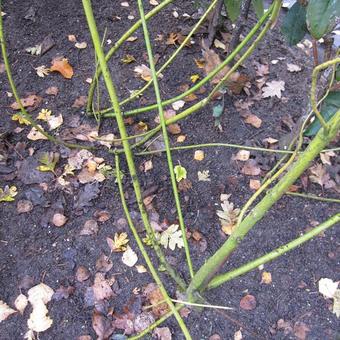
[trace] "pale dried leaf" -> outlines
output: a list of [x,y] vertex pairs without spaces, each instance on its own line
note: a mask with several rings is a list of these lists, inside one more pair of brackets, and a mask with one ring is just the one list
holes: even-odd
[[280,99],[281,97],[281,92],[285,90],[285,82],[280,80],[278,81],[272,80],[274,81],[268,82],[267,81],[266,86],[262,87],[263,94],[262,95],[263,98],[272,97],[276,96],[276,97]]
[[126,265],[130,267],[132,267],[136,264],[138,260],[138,256],[137,255],[130,246],[127,246],[127,250],[123,253],[122,260],[122,262]]
[[9,307],[4,301],[0,300],[0,323],[5,320],[12,314],[17,312],[17,311]]

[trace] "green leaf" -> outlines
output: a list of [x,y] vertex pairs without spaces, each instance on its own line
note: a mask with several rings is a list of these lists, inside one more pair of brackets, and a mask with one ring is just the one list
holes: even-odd
[[54,172],[55,167],[57,163],[59,160],[59,153],[48,152],[44,152],[40,158],[39,161],[42,165],[40,165],[36,168],[40,171],[45,172]]
[[309,0],[307,8],[307,20],[308,28],[311,34],[315,39],[319,39],[332,30],[335,24],[336,18],[338,16],[340,16],[340,0]]
[[187,177],[187,172],[185,168],[180,165],[176,165],[174,168],[174,172],[176,176],[176,181],[179,182],[183,179],[186,179]]
[[256,14],[258,18],[261,18],[263,16],[264,12],[264,7],[263,0],[253,0],[252,3],[253,6]]
[[17,188],[14,186],[8,187],[10,186],[5,186],[5,188],[4,189],[0,188],[0,202],[10,202],[15,200],[15,198],[14,198],[17,194]]
[[289,10],[284,18],[281,29],[289,45],[294,45],[301,41],[307,32],[308,32],[306,22],[306,9],[303,5],[302,7],[299,2],[296,2]]
[[224,3],[228,16],[232,22],[235,22],[239,15],[240,14],[240,10],[241,0],[224,0]]
[[[333,117],[335,113],[339,110],[340,106],[340,92],[335,92],[335,91],[329,93],[322,104],[320,113],[322,115],[326,122]],[[314,136],[318,132],[321,127],[319,120],[315,117],[315,119],[304,133],[305,136]]]

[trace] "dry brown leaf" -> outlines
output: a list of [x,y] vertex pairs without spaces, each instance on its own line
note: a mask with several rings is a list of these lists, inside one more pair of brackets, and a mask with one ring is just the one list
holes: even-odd
[[93,286],[92,287],[95,301],[99,301],[110,298],[115,295],[111,288],[110,283],[106,278],[105,280],[105,275],[106,274],[98,272],[100,273],[96,273]]
[[259,180],[251,179],[250,180],[249,185],[250,189],[254,190],[258,190],[261,186],[261,182]]
[[170,311],[169,307],[167,303],[160,303],[165,300],[160,290],[155,283],[151,283],[146,286],[144,290],[144,294],[149,302],[152,306],[152,311],[156,318],[160,317],[166,314]]
[[247,294],[247,295],[243,297],[240,301],[240,308],[244,310],[250,311],[255,309],[256,307],[256,299],[253,295]]
[[27,200],[19,200],[17,203],[17,211],[19,214],[24,213],[25,213],[29,212],[33,210],[33,205],[31,201]]
[[104,272],[105,273],[111,270],[113,266],[113,262],[111,261],[109,257],[104,254],[103,254],[97,259],[96,264],[96,270],[100,272]]
[[261,170],[257,163],[254,159],[249,159],[245,164],[241,170],[242,173],[249,176],[256,176],[260,174],[261,172]]
[[305,340],[307,339],[307,335],[310,330],[310,328],[304,323],[300,321],[298,321],[294,324],[293,331],[293,332],[297,340]]
[[153,335],[159,340],[172,340],[172,337],[170,329],[167,327],[158,327],[154,329]]
[[80,230],[80,235],[88,235],[97,234],[99,227],[97,221],[93,220],[87,220],[84,225],[81,231]]
[[253,114],[248,114],[245,119],[245,123],[249,124],[255,127],[256,128],[260,128],[262,123],[262,120],[260,118]]
[[[148,82],[149,81],[152,79],[152,76],[150,68],[144,64],[137,66],[134,68],[134,72],[136,73],[138,77],[142,78],[143,80]],[[159,73],[158,78],[162,79],[164,75],[160,74]]]
[[77,108],[81,108],[85,106],[87,102],[87,96],[81,96],[77,98],[76,98],[72,106],[72,107]]
[[57,227],[62,227],[67,221],[67,217],[60,213],[57,213],[53,215],[51,222]]
[[325,167],[321,164],[316,164],[309,169],[312,174],[312,175],[309,176],[309,179],[313,182],[318,184],[322,187],[330,180],[330,176],[327,172]]
[[111,321],[104,315],[96,310],[94,310],[92,317],[92,326],[96,334],[100,340],[109,339],[115,329]]
[[80,282],[86,281],[90,276],[91,275],[89,270],[84,266],[79,266],[77,269],[75,276],[77,281]]
[[52,87],[47,88],[45,92],[45,93],[49,95],[53,95],[55,96],[57,95],[59,91],[58,87],[54,86],[50,86]]
[[105,222],[111,218],[111,216],[110,212],[109,212],[105,210],[96,210],[94,214],[94,216],[98,222]]
[[[22,105],[24,108],[29,107],[33,109],[40,105],[41,101],[42,103],[42,99],[41,97],[34,94],[31,94],[25,98],[21,98],[20,101]],[[20,107],[18,103],[16,101],[9,106],[14,110],[20,110]]]
[[67,79],[71,79],[73,76],[74,72],[72,66],[69,64],[68,59],[61,57],[57,57],[52,60],[52,65],[50,69],[51,72],[59,72],[63,77]]

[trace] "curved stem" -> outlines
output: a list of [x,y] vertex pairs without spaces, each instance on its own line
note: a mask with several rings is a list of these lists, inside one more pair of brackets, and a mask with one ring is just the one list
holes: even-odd
[[330,143],[330,141],[334,139],[338,132],[340,127],[340,109],[329,121],[330,128],[327,132],[322,128],[312,140],[305,151],[297,156],[295,163],[291,166],[290,171],[285,174],[282,178],[272,189],[268,191],[266,195],[253,209],[233,232],[228,239],[204,264],[195,275],[188,288],[187,293],[191,299],[196,291],[203,289],[208,284],[215,274],[225,262],[229,256],[236,248],[249,231],[267,212],[282,196],[296,180],[305,170],[324,147]]
[[[122,143],[135,194],[142,220],[146,231],[152,242],[156,252],[164,258],[162,251],[155,239],[154,233],[149,221],[143,202],[140,185],[137,174],[132,152],[128,141],[126,129],[120,108],[116,92],[105,58],[101,45],[99,36],[93,13],[90,0],[82,0],[85,13],[88,24],[95,49],[98,59],[100,65],[103,73],[103,77],[105,82],[111,103],[115,109],[116,115],[116,119],[120,134],[122,139]],[[170,266],[165,263],[167,271],[180,286],[185,286],[184,282],[178,280],[178,277]]]
[[[204,78],[192,87],[186,91],[177,96],[162,102],[162,106],[166,106],[175,102],[182,99],[198,90],[216,76],[226,65],[230,63],[254,36],[259,29],[266,20],[273,10],[273,4],[264,15],[260,19],[247,35],[232,53],[220,64]],[[150,111],[158,108],[156,103],[148,106],[124,112],[125,116],[133,115],[139,113]],[[104,110],[100,111],[104,117],[113,117],[115,114],[115,112],[108,112],[113,110],[109,108]]]
[[[215,6],[218,1],[219,0],[213,0],[205,12],[194,26],[193,28],[185,38],[176,50],[166,62],[162,65],[160,69],[156,72],[157,76],[165,69],[170,65],[179,53],[186,45],[190,40],[192,36],[197,30],[201,25],[207,17],[208,15]],[[120,105],[123,105],[129,102],[135,98],[139,96],[153,83],[153,79],[152,79],[146,83],[142,88],[136,91],[129,97],[121,101]]]
[[327,130],[328,126],[327,122],[324,119],[317,107],[317,103],[316,92],[318,75],[320,71],[338,63],[340,63],[340,57],[336,58],[326,62],[319,65],[314,68],[312,76],[311,97],[311,102],[313,110],[318,119],[325,130]]
[[254,260],[238,268],[223,274],[214,277],[208,285],[206,289],[211,289],[216,288],[224,283],[229,281],[235,278],[245,274],[254,269],[277,258],[301,245],[306,242],[310,240],[322,232],[340,222],[340,213],[337,213],[321,224],[301,236],[286,244],[281,246],[265,255]]
[[183,242],[189,271],[191,278],[194,274],[190,252],[186,235],[186,230],[183,217],[177,185],[172,159],[170,148],[170,144],[167,130],[159,87],[152,50],[149,34],[145,18],[144,10],[142,0],[137,0],[140,16],[141,17],[144,36],[149,62],[154,88],[158,109],[160,119],[160,123],[162,131],[166,152],[167,159],[170,175],[172,188],[175,201],[179,224],[181,229]]
[[[105,56],[105,60],[108,61],[120,47],[136,30],[140,28],[141,24],[141,20],[139,20],[128,29],[114,45]],[[93,98],[95,90],[102,72],[100,65],[99,64],[96,70],[92,79],[93,80],[90,86],[89,92],[88,93],[87,112],[90,113],[92,109]],[[174,0],[165,0],[160,3],[157,7],[153,8],[150,12],[146,14],[146,19],[149,19],[161,11],[165,7],[170,4]]]
[[340,199],[331,198],[321,197],[311,194],[300,193],[296,192],[287,192],[284,194],[291,196],[295,196],[304,198],[309,199],[321,201],[335,203],[340,203]]
[[172,312],[175,316],[183,332],[183,333],[187,335],[186,339],[191,339],[190,335],[181,316],[179,314],[177,310],[167,292],[151,260],[146,251],[142,241],[134,225],[126,203],[120,172],[119,156],[117,154],[115,157],[115,162],[117,173],[117,181],[121,200],[124,212],[127,219],[128,224],[132,233],[141,252],[147,265],[154,280],[158,286],[163,296],[165,301],[168,305]]
[[[13,79],[10,65],[7,54],[6,42],[5,41],[3,27],[3,20],[1,14],[0,15],[0,37],[1,51],[3,59],[8,80],[13,94],[16,101],[19,106],[21,113],[30,124],[39,132],[43,135],[50,141],[57,144],[63,145],[70,148],[78,148],[90,150],[92,149],[96,149],[95,147],[77,144],[69,143],[63,141],[59,139],[48,133],[38,125],[30,114],[26,110],[23,106],[21,101],[15,84]],[[0,12],[2,7],[0,2]]]

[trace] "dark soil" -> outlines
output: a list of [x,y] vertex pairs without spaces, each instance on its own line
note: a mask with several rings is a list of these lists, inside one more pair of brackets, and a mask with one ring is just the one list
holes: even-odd
[[[28,172],[33,170],[29,147],[35,150],[33,158],[42,151],[58,151],[65,156],[57,168],[65,164],[69,151],[48,142],[32,142],[26,138],[29,128],[18,134],[13,131],[18,125],[9,118],[13,112],[8,106],[14,101],[5,94],[10,89],[4,72],[0,76],[2,117],[0,123],[1,132],[6,134],[0,141],[2,154],[6,154],[7,162],[1,166],[0,187],[15,185],[18,189],[16,200],[29,199],[34,203],[34,208],[30,213],[18,214],[15,202],[0,204],[0,299],[12,306],[20,292],[42,281],[55,290],[62,285],[75,287],[75,291],[69,298],[51,301],[48,306],[54,326],[39,335],[40,339],[75,339],[82,334],[96,338],[91,321],[94,306],[86,303],[85,292],[93,283],[96,261],[102,253],[109,255],[106,237],[113,237],[115,232],[128,231],[131,247],[138,253],[140,265],[144,261],[126,225],[122,225],[123,213],[114,177],[92,186],[98,186],[100,192],[87,208],[75,209],[85,185],[74,182],[72,192],[65,192],[56,186],[52,175],[29,181],[25,175],[19,176],[16,167],[26,159]],[[234,311],[222,312],[211,309],[200,311],[193,310],[185,320],[194,339],[207,339],[214,334],[219,334],[222,339],[233,339],[235,331],[242,329],[243,339],[298,339],[299,324],[308,326],[307,339],[334,339],[339,336],[336,316],[330,312],[330,301],[324,299],[318,292],[317,281],[323,277],[338,280],[339,246],[335,227],[321,236],[265,266],[265,270],[272,274],[273,281],[271,285],[260,284],[262,271],[256,270],[207,293],[206,297],[211,304],[233,307]],[[94,56],[85,18],[79,1],[30,0],[25,2],[5,1],[3,11],[8,14],[3,18],[14,79],[22,98],[32,92],[43,97],[42,106],[64,116],[64,126],[69,126],[74,118],[80,116],[79,124],[87,122],[95,123],[93,118],[88,118],[82,110],[71,107],[77,97],[87,95],[89,85],[85,80],[93,75]],[[251,110],[263,120],[260,130],[245,124],[232,103],[236,100],[247,96],[226,96],[226,108],[221,123],[223,131],[215,129],[211,105],[180,122],[182,133],[186,135],[188,144],[218,142],[258,145],[266,137],[281,138],[287,131],[282,119],[289,116],[295,121],[303,114],[307,103],[312,62],[301,49],[288,47],[277,27],[271,31],[245,66],[244,71],[254,84],[255,62],[270,63],[269,80],[284,80],[286,85],[283,95],[287,100],[274,98],[257,101]],[[235,150],[226,148],[207,148],[203,162],[193,161],[194,150],[173,152],[174,165],[180,162],[188,171],[188,178],[192,183],[192,189],[181,193],[183,212],[187,229],[192,232],[198,229],[207,243],[207,249],[203,253],[193,239],[189,240],[195,270],[225,241],[216,213],[222,193],[230,193],[232,202],[240,208],[250,196],[249,177],[240,173],[241,164],[231,160]],[[337,205],[293,197],[284,196],[251,232],[231,257],[223,270],[233,268],[259,256],[297,237],[316,221],[322,222],[338,210]],[[163,221],[176,222],[176,214],[165,155],[135,158],[138,169],[146,160],[153,159],[153,171],[138,173],[144,191],[155,185],[153,205]],[[141,30],[136,42],[124,44],[123,49],[109,62],[121,98],[144,83],[133,75],[133,67],[146,62]],[[175,48],[154,40],[157,34],[167,35],[179,26],[186,28],[196,23],[193,19],[183,20],[182,14],[196,12],[195,1],[176,1],[150,21],[150,26],[155,53],[160,54],[160,66]],[[138,274],[135,268],[129,268],[122,263],[120,252],[111,255],[114,265],[108,275],[116,274],[114,288],[116,296],[107,303],[118,314],[125,312],[124,305],[131,309],[131,298],[136,287],[141,289],[153,280],[149,274]],[[201,58],[200,37],[195,36],[196,45],[181,52],[177,62],[163,72],[165,78],[160,82],[163,99],[180,93],[179,86],[184,83],[189,84],[191,75],[199,72],[193,58]],[[106,38],[115,42],[131,23],[126,17],[132,14],[138,18],[136,6],[130,2],[130,8],[121,7],[120,2],[100,0],[94,2],[94,9],[101,34],[106,30]],[[22,339],[27,329],[28,308],[23,315],[14,314],[0,324],[0,340]],[[34,67],[48,65],[56,55],[66,56],[76,72],[70,81],[55,73],[43,78],[37,77]],[[112,216],[108,221],[100,223],[98,235],[78,236],[84,222],[93,218],[96,210],[108,210]],[[33,57],[24,50],[41,42],[49,33],[57,44],[43,56]],[[141,226],[130,179],[125,175],[124,184],[130,208],[141,231]],[[184,278],[188,279],[188,273],[182,264],[185,260],[184,251],[165,252]],[[274,156],[252,152],[262,167],[263,176],[277,160]],[[69,221],[59,229],[48,221],[57,209],[63,209]],[[240,299],[248,293],[256,297],[257,305],[253,311],[242,310],[239,306]],[[81,265],[87,267],[93,276],[82,284],[75,280],[75,269]],[[173,317],[163,324],[170,327],[174,339],[184,339]],[[306,191],[331,197],[337,196],[333,190],[320,191],[316,184],[309,184]],[[70,34],[75,34],[79,42],[86,41],[89,46],[83,50],[76,49],[66,37]],[[105,120],[100,128],[102,133],[118,133],[113,120]],[[143,103],[129,104],[125,109],[141,106],[154,101],[151,89],[143,98]],[[198,182],[197,171],[210,170],[211,182]],[[276,326],[279,319],[290,322],[294,330],[285,332]],[[161,275],[171,296],[175,296],[176,288],[166,275]],[[104,157],[106,164],[114,165],[114,156],[99,150],[95,156]],[[134,55],[138,63],[124,65],[119,61],[126,54]],[[298,64],[304,69],[297,73],[287,73],[286,63]],[[58,86],[58,96],[47,96],[44,91],[51,86]],[[155,113],[148,113],[139,118],[152,126]],[[274,66],[269,62],[280,57],[287,58]],[[46,192],[41,189],[41,182],[49,183]],[[176,9],[180,16],[177,20],[171,13]],[[126,162],[122,161],[123,171],[127,174]],[[104,106],[107,99],[104,94],[101,99]],[[147,12],[152,7],[145,0]],[[138,294],[134,297],[140,302],[142,298]],[[172,137],[172,143],[176,146],[176,137]]]

